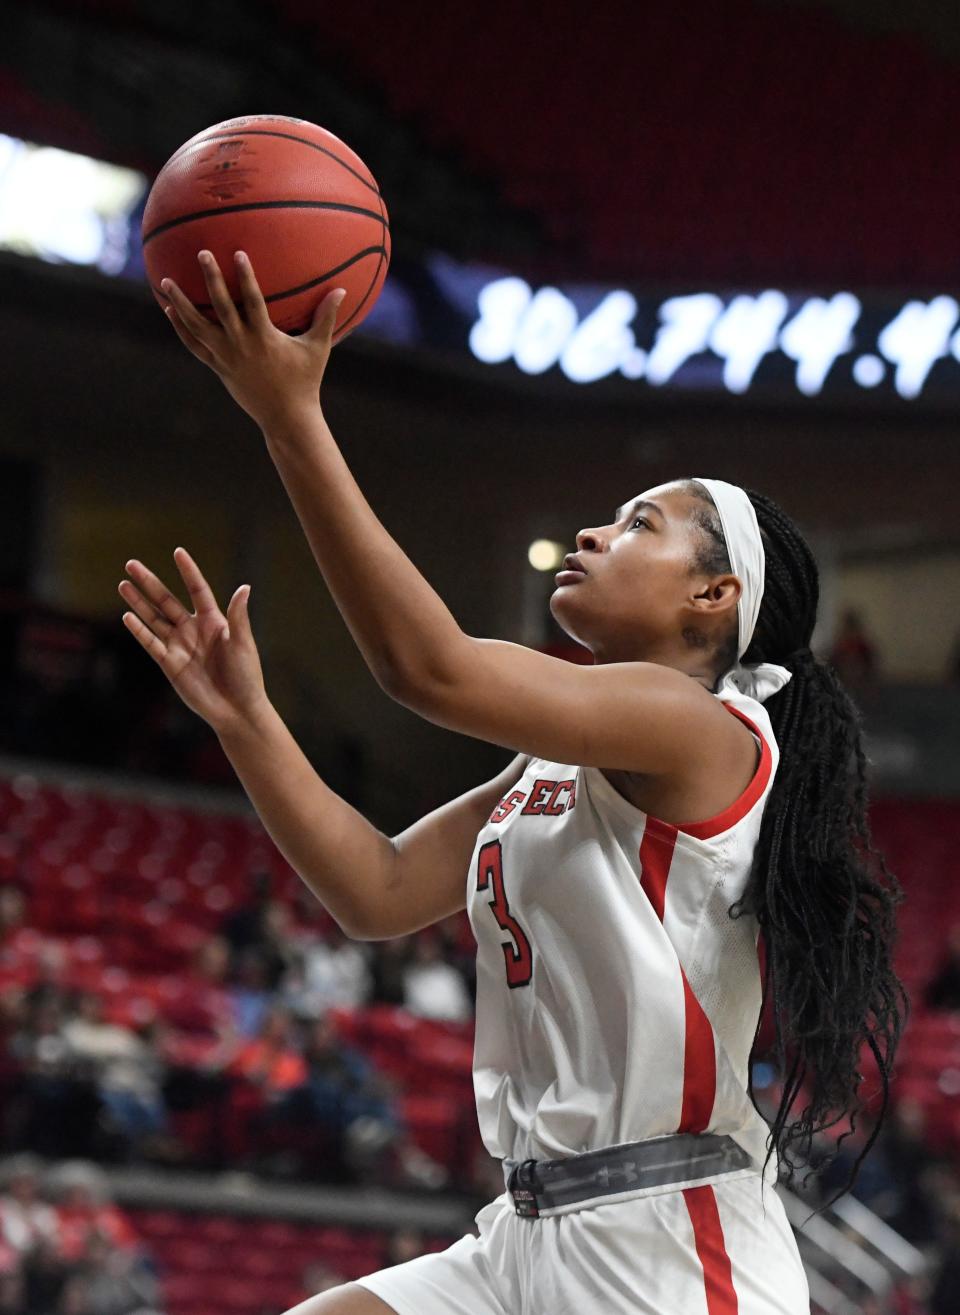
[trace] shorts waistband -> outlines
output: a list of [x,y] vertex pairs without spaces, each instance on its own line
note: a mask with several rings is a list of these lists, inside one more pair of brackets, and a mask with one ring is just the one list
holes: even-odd
[[748,1153],[728,1135],[682,1133],[616,1146],[561,1159],[547,1160],[503,1161],[504,1181],[519,1216],[533,1218],[570,1205],[652,1188],[692,1182],[747,1169],[753,1164]]

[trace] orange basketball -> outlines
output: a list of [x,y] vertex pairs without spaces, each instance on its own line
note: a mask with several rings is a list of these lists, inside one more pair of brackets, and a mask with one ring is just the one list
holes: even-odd
[[142,235],[146,274],[161,306],[168,302],[158,285],[169,276],[211,319],[215,319],[196,254],[205,247],[215,255],[235,301],[240,299],[233,254],[242,249],[249,256],[275,326],[293,334],[308,328],[316,304],[334,287],[346,288],[333,339],[338,342],[367,316],[383,286],[390,258],[389,219],[375,179],[361,159],[335,135],[312,123],[284,116],[256,115],[227,120],[198,133],[175,152],[156,177],[145,207]]

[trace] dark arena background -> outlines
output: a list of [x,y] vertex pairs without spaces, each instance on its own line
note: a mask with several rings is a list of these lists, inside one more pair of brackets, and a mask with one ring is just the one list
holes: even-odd
[[[123,628],[116,586],[131,555],[169,572],[175,544],[192,550],[222,600],[246,580],[270,694],[324,780],[389,836],[506,766],[507,751],[436,728],[385,697],[368,672],[322,582],[256,429],[177,341],[146,288],[138,232],[147,189],[167,157],[196,131],[238,114],[274,112],[318,122],[348,142],[371,167],[390,209],[395,258],[371,316],[332,357],[323,397],[332,428],[372,507],[469,632],[579,658],[547,611],[553,573],[580,527],[665,478],[703,473],[765,491],[786,507],[816,548],[824,588],[815,651],[836,666],[864,713],[875,838],[905,890],[896,960],[914,1008],[896,1064],[891,1114],[852,1194],[819,1211],[870,1129],[863,1120],[826,1177],[782,1189],[819,1313],[955,1315],[960,1311],[960,847],[960,16],[951,4],[850,0],[409,4],[143,0],[34,1],[5,9],[0,61],[0,1307],[1,1315],[276,1315],[324,1288],[451,1243],[504,1184],[479,1138],[472,1088],[473,942],[465,913],[397,941],[350,942],[269,842],[211,731],[186,709]],[[753,1059],[758,1100],[774,1109],[779,1076],[762,1032]]]

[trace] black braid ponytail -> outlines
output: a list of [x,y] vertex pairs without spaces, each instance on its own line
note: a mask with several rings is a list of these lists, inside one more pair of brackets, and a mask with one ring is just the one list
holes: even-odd
[[[809,648],[819,602],[819,578],[814,556],[796,526],[773,500],[747,489],[759,523],[766,556],[765,589],[754,634],[743,663],[774,662],[788,667],[793,679],[765,703],[780,752],[779,767],[765,809],[751,874],[743,897],[731,910],[731,916],[755,915],[767,950],[764,1002],[770,1001],[776,1032],[776,1057],[784,1089],[771,1129],[768,1158],[776,1149],[790,1178],[800,1162],[809,1162],[815,1135],[850,1116],[852,1129],[863,1106],[861,1055],[871,1053],[880,1082],[881,1111],[842,1191],[849,1188],[875,1139],[888,1104],[890,1072],[909,1003],[892,964],[896,906],[902,898],[899,885],[872,844],[867,813],[866,769],[860,714],[832,667],[817,660]],[[695,519],[705,532],[697,566],[714,574],[731,570],[718,515],[704,487],[691,481],[685,488],[700,500]]]

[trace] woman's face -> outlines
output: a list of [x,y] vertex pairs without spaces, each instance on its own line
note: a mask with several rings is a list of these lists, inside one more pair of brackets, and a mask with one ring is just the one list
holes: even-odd
[[[701,530],[692,515],[703,503],[673,483],[656,487],[622,505],[609,524],[579,531],[575,561],[583,567],[583,574],[563,576],[550,600],[551,612],[558,624],[573,638],[591,650],[599,661],[661,660],[670,654],[697,647],[697,632],[712,641],[717,626],[716,599],[712,608],[705,606],[712,578],[693,569]],[[727,601],[735,612],[738,584]]]

